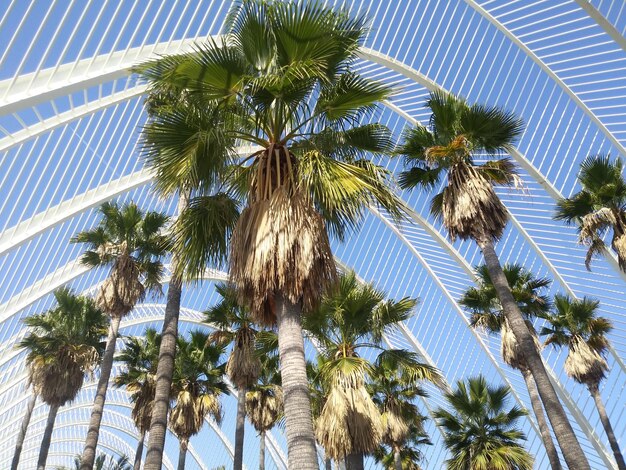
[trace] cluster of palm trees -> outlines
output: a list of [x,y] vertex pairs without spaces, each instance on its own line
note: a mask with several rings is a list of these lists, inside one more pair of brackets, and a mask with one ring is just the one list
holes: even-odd
[[[418,445],[426,440],[416,402],[423,379],[445,386],[441,375],[409,352],[388,347],[385,335],[410,315],[416,299],[386,300],[383,293],[359,281],[353,273],[339,276],[329,238],[341,241],[360,227],[369,206],[378,206],[398,222],[406,214],[390,173],[371,158],[386,155],[404,156],[405,169],[398,177],[399,188],[439,191],[431,200],[431,214],[444,225],[451,239],[473,240],[484,254],[485,266],[478,268],[479,283],[460,300],[472,316],[472,325],[501,333],[503,360],[523,373],[552,468],[561,468],[553,434],[567,466],[584,470],[590,467],[546,371],[531,321],[535,316],[548,320],[548,344],[569,346],[566,373],[587,386],[596,403],[620,469],[624,463],[597,388],[608,367],[604,359],[610,322],[596,316],[597,302],[558,296],[553,303],[539,291],[549,283],[518,266],[502,266],[494,247],[506,229],[509,214],[493,186],[521,184],[513,161],[501,155],[511,150],[524,124],[513,114],[496,107],[470,103],[451,94],[434,90],[425,104],[432,114],[428,125],[410,128],[397,145],[385,125],[362,123],[395,89],[360,75],[354,66],[368,22],[314,2],[273,2],[247,0],[233,5],[220,40],[211,40],[187,54],[164,57],[142,65],[134,71],[150,84],[146,104],[149,119],[142,131],[142,152],[147,166],[155,172],[155,189],[164,197],[178,197],[178,215],[172,220],[156,212],[143,212],[135,205],[103,204],[98,227],[79,234],[72,241],[88,246],[81,260],[88,266],[109,269],[94,301],[79,297],[81,303],[110,317],[106,346],[100,342],[103,322],[97,324],[97,341],[84,349],[38,350],[33,343],[27,360],[34,392],[50,405],[48,446],[57,409],[76,395],[67,380],[52,387],[40,385],[60,367],[80,389],[84,374],[100,363],[100,373],[80,470],[92,470],[121,319],[150,293],[160,293],[167,255],[170,274],[162,332],[149,331],[144,339],[128,339],[121,357],[127,369],[113,381],[130,392],[141,445],[149,434],[144,470],[160,470],[167,428],[179,438],[182,466],[190,437],[198,433],[206,416],[221,420],[219,396],[232,386],[238,397],[234,469],[242,468],[245,415],[262,437],[279,420],[284,421],[290,469],[318,469],[318,443],[328,458],[359,469],[368,453],[392,468],[417,468]],[[452,455],[448,468],[467,468],[468,457],[476,468],[527,468],[532,460],[519,443],[524,438],[514,425],[524,411],[506,408],[506,389],[490,387],[479,377],[446,393],[453,410],[436,412]],[[604,233],[613,231],[611,247],[626,272],[626,189],[620,161],[606,157],[587,158],[580,169],[581,192],[558,203],[557,218],[579,226],[580,241],[589,246],[587,265],[595,254],[607,252]],[[216,287],[223,300],[206,313],[212,332],[179,337],[178,324],[184,282],[201,279],[207,269],[228,265],[230,283]],[[463,439],[459,433],[478,422],[495,431],[474,440]],[[318,351],[317,363],[306,364],[305,334]],[[482,407],[479,421],[462,413]],[[496,435],[502,446],[490,454]],[[39,467],[45,466],[46,454],[42,446]],[[44,334],[34,322],[31,336]],[[141,446],[134,466],[140,466]],[[220,362],[229,346],[228,361]]]

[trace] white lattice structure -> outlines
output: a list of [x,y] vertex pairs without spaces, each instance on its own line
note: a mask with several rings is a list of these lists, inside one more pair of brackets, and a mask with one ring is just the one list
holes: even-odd
[[[51,291],[63,284],[88,292],[102,280],[104,272],[89,272],[77,263],[80,247],[67,243],[72,235],[96,223],[95,207],[107,200],[134,201],[144,207],[174,213],[175,201],[158,199],[151,190],[152,175],[142,167],[136,148],[141,125],[145,122],[141,96],[145,89],[128,71],[131,66],[157,54],[179,53],[209,36],[218,37],[230,2],[214,0],[1,0],[0,15],[0,291],[0,469],[8,466],[20,417],[26,405],[24,354],[13,349],[24,333],[22,318],[51,306]],[[524,117],[527,128],[511,157],[520,165],[524,192],[504,191],[500,194],[509,209],[512,223],[497,248],[504,261],[521,263],[541,275],[553,278],[553,291],[600,298],[602,314],[614,322],[609,376],[601,389],[622,448],[626,447],[626,413],[622,394],[626,385],[626,279],[613,258],[595,260],[592,273],[584,269],[585,248],[576,245],[576,231],[552,221],[555,199],[575,192],[577,167],[588,154],[604,152],[626,157],[626,3],[622,0],[357,0],[329,2],[372,17],[372,27],[357,65],[364,74],[396,84],[400,90],[375,117],[399,135],[405,126],[429,119],[422,105],[430,89],[442,88],[478,101],[502,105]],[[529,408],[527,392],[519,374],[505,367],[499,357],[498,340],[469,330],[466,317],[456,301],[473,280],[472,267],[481,262],[481,254],[472,243],[448,243],[443,229],[428,214],[428,195],[414,192],[401,194],[413,211],[410,219],[395,227],[384,214],[372,209],[361,231],[343,244],[334,244],[337,258],[364,279],[386,289],[392,296],[416,295],[421,301],[414,315],[398,333],[387,338],[388,344],[413,349],[442,370],[449,384],[478,372],[513,387],[516,400]],[[615,468],[606,439],[588,392],[566,377],[562,369],[564,352],[546,351],[542,354],[553,373],[554,381],[593,469]],[[61,409],[49,460],[51,465],[68,464],[81,447],[94,387],[87,386],[73,404]],[[226,417],[221,429],[210,422],[192,442],[188,468],[229,467],[232,452],[234,401],[232,397],[225,400]],[[136,439],[124,391],[111,391],[100,442],[102,452],[134,454]],[[189,287],[183,295],[183,331],[200,326],[201,312],[215,301],[212,282],[224,273],[212,272],[203,283]],[[157,326],[163,311],[162,299],[152,299],[123,321],[122,334],[141,334],[147,325]],[[44,406],[37,405],[23,454],[23,468],[32,468],[43,429]],[[439,469],[446,457],[440,433],[430,420],[427,428],[435,445],[425,449],[425,468]],[[285,469],[285,439],[278,428],[268,442],[269,468]],[[538,470],[549,466],[532,417],[523,424]],[[258,446],[253,428],[247,428],[246,467],[256,468]],[[443,404],[441,393],[430,388],[431,396],[423,405],[425,413]],[[176,440],[167,439],[165,468],[176,462]],[[399,160],[385,162],[393,172],[402,167]]]

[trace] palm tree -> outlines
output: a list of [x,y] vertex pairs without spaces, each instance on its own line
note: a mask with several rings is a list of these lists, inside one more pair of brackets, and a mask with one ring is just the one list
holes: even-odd
[[425,433],[422,424],[426,418],[422,415],[414,401],[418,396],[427,397],[426,392],[416,383],[415,378],[398,368],[397,361],[387,360],[378,364],[370,373],[370,381],[368,385],[369,392],[380,411],[383,428],[382,437],[382,442],[390,447],[392,456],[391,465],[395,470],[402,470],[408,466],[403,466],[402,449],[410,449],[411,439],[423,439],[428,437]]
[[609,230],[613,231],[611,246],[613,250],[617,255],[619,266],[626,273],[626,181],[622,175],[623,165],[621,159],[617,158],[612,163],[609,155],[600,155],[587,157],[582,163],[578,177],[582,189],[569,198],[563,198],[557,202],[556,220],[563,220],[568,224],[579,224],[579,241],[589,246],[585,263],[588,270],[594,254],[605,253],[606,247],[603,236]]
[[[534,379],[521,352],[519,344],[512,332],[510,326],[505,318],[494,287],[486,267],[482,265],[476,268],[477,280],[478,287],[469,287],[458,302],[471,314],[470,323],[473,328],[483,328],[492,334],[501,334],[501,354],[503,359],[510,367],[520,370],[526,383],[533,410],[540,430],[541,437],[549,459],[552,469],[560,469],[561,466],[557,450],[553,442],[548,425]],[[551,305],[549,298],[540,292],[550,286],[551,281],[546,278],[537,278],[529,271],[518,265],[504,265],[503,269],[509,286],[520,310],[526,319],[526,324],[533,337],[537,337],[534,327],[529,320],[537,316],[542,316],[549,312]]]
[[522,470],[532,470],[533,458],[523,447],[520,442],[526,439],[525,435],[516,427],[518,420],[527,414],[525,410],[515,406],[507,410],[506,404],[510,391],[506,386],[490,387],[482,375],[466,381],[458,381],[456,390],[446,393],[446,398],[452,408],[448,411],[440,408],[434,413],[439,425],[444,431],[444,442],[452,456],[446,463],[448,470],[464,470],[470,468],[474,470],[494,470],[499,469]]
[[143,337],[132,337],[125,339],[125,349],[117,356],[116,360],[122,362],[125,370],[114,378],[113,384],[117,387],[125,387],[133,404],[131,416],[139,432],[138,446],[136,451],[133,469],[140,470],[145,437],[145,433],[149,430],[154,399],[157,364],[161,338],[155,329],[147,328]]
[[545,316],[552,326],[542,328],[540,334],[549,336],[544,343],[558,347],[567,346],[569,350],[565,363],[565,370],[568,376],[581,384],[586,385],[595,403],[619,469],[626,470],[626,465],[599,391],[599,386],[609,368],[604,356],[609,346],[609,342],[606,336],[612,329],[612,325],[609,319],[597,316],[599,301],[587,298],[577,299],[557,294],[554,301],[555,311],[552,315]]
[[489,159],[480,165],[474,161],[477,156],[490,156],[511,150],[516,139],[523,132],[523,123],[513,114],[496,107],[465,103],[463,99],[441,91],[431,93],[426,105],[432,113],[428,127],[419,125],[407,132],[399,153],[405,156],[407,168],[400,176],[400,185],[404,188],[420,187],[431,190],[437,187],[443,176],[447,173],[447,181],[442,190],[431,199],[431,213],[442,222],[452,240],[457,238],[474,240],[482,251],[487,269],[503,311],[537,385],[538,391],[568,466],[588,470],[590,467],[549,378],[547,371],[509,286],[494,247],[495,242],[501,237],[508,221],[508,212],[494,190],[494,184],[519,185],[514,165],[509,158]]
[[[309,389],[311,404],[311,410],[314,427],[316,427],[325,404],[329,392],[328,385],[322,379],[321,369],[326,361],[325,361],[324,357],[318,355],[316,363],[307,360],[307,378],[309,382]],[[332,470],[332,460],[325,450],[324,454],[325,468],[327,470]],[[317,443],[320,447],[322,444],[316,437]]]
[[359,283],[354,272],[341,276],[336,290],[325,295],[312,315],[305,316],[303,326],[317,344],[323,361],[320,373],[328,393],[325,403],[316,424],[316,436],[328,456],[336,460],[345,458],[348,468],[363,469],[363,454],[373,452],[381,442],[383,430],[381,415],[366,388],[366,378],[372,371],[374,364],[358,354],[362,350],[368,349],[377,352],[374,362],[380,364],[388,361],[404,371],[415,381],[419,379],[437,380],[440,374],[433,368],[418,362],[416,356],[404,350],[386,349],[382,336],[397,327],[398,323],[409,318],[416,303],[416,299],[404,298],[398,301],[385,300],[386,294],[370,285]]
[[107,202],[100,207],[99,211],[102,218],[96,228],[78,233],[71,241],[75,243],[84,243],[89,247],[82,256],[81,261],[84,265],[94,268],[98,267],[110,269],[109,274],[98,291],[96,302],[111,318],[110,328],[90,420],[81,462],[81,470],[92,470],[95,460],[101,420],[110,376],[114,358],[115,348],[120,322],[145,296],[148,291],[160,292],[160,280],[163,269],[160,259],[167,249],[168,242],[162,231],[168,219],[165,215],[152,211],[144,213],[132,202],[121,207],[114,203]]
[[[193,97],[174,86],[155,86],[147,96],[145,106],[150,118],[142,133],[142,153],[146,166],[156,173],[156,188],[163,197],[178,195],[178,216],[171,229],[173,241],[171,264],[172,277],[169,283],[158,366],[155,398],[145,469],[161,469],[175,358],[182,288],[184,279],[197,280],[209,266],[220,265],[227,256],[227,242],[239,215],[237,202],[218,188],[218,175],[222,174],[229,161],[233,143],[225,139],[221,130],[224,126],[219,119],[219,114],[211,112],[212,107],[204,103],[197,104]],[[140,66],[136,71],[141,75],[144,69]]]
[[433,445],[423,428],[422,420],[419,420],[414,423],[410,423],[408,429],[408,433],[403,445],[398,454],[392,447],[390,451],[381,445],[373,454],[376,461],[382,465],[385,470],[396,470],[399,468],[403,470],[421,470],[419,463],[424,457],[419,447],[426,445]]
[[178,470],[184,470],[188,444],[191,437],[199,433],[207,416],[211,415],[219,425],[223,416],[219,397],[223,393],[227,393],[227,386],[222,377],[224,373],[224,365],[217,365],[225,349],[219,346],[211,345],[207,334],[196,330],[190,334],[189,340],[179,336],[177,347],[176,364],[172,386],[172,392],[175,402],[169,417],[169,427],[179,440],[180,446],[178,465]]
[[[96,458],[94,462],[94,470],[131,470],[132,468],[127,456],[121,455],[116,459],[112,456],[100,453]],[[73,470],[80,470],[81,462],[81,455],[74,456],[74,463]],[[71,470],[66,467],[57,467],[57,470]]]
[[211,335],[211,339],[219,345],[224,346],[232,343],[232,349],[226,365],[226,372],[238,391],[238,400],[235,439],[234,470],[241,470],[243,462],[243,453],[246,407],[246,393],[248,388],[256,382],[261,370],[261,362],[255,350],[256,331],[252,322],[248,309],[239,303],[236,291],[233,287],[225,284],[218,284],[215,289],[221,297],[220,301],[214,306],[205,312],[205,322],[209,323],[215,330]]
[[[106,317],[91,299],[74,295],[69,289],[62,288],[55,291],[54,295],[57,305],[44,313],[30,316],[24,319],[24,323],[33,330],[19,343],[19,347],[28,350],[26,361],[28,368],[29,381],[32,385],[34,393],[42,399],[50,408],[45,430],[42,440],[37,466],[37,470],[44,470],[51,441],[56,416],[60,407],[74,399],[82,387],[85,375],[93,370],[99,362],[104,349],[102,338],[106,332]],[[17,466],[18,458],[13,461]]]
[[[366,204],[382,204],[393,216],[400,216],[399,202],[387,187],[389,173],[365,158],[367,152],[381,153],[391,151],[392,144],[390,131],[381,125],[358,125],[361,118],[374,110],[376,104],[392,92],[387,86],[360,76],[353,70],[352,64],[365,33],[364,18],[351,19],[347,13],[338,13],[317,2],[272,2],[246,0],[236,3],[230,14],[222,41],[206,43],[190,54],[160,59],[143,66],[142,71],[157,90],[183,90],[181,95],[206,105],[222,124],[212,131],[224,130],[224,146],[229,147],[236,141],[259,148],[227,174],[227,187],[241,195],[247,202],[231,238],[230,275],[243,303],[248,305],[256,322],[265,325],[277,325],[285,403],[286,427],[290,467],[308,469],[317,467],[314,433],[309,409],[303,339],[301,329],[301,313],[311,311],[325,289],[336,281],[336,268],[331,253],[327,230],[341,239],[361,222]],[[172,182],[179,177],[173,172],[160,175]],[[205,168],[214,168],[208,161]]]
[[260,439],[259,470],[265,470],[265,439],[266,433],[274,427],[274,426],[283,415],[283,394],[280,385],[280,378],[278,358],[275,354],[271,356],[266,356],[262,362],[261,373],[256,383],[249,387],[245,397],[245,403],[247,415],[251,423],[259,434]]

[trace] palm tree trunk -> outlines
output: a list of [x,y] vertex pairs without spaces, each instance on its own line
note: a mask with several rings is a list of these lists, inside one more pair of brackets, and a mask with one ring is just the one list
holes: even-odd
[[332,461],[331,459],[327,457],[325,460],[325,470],[332,470]]
[[618,443],[608,416],[597,385],[589,385],[589,390],[594,400],[603,426],[608,438],[612,450],[619,470],[626,470],[626,465]]
[[266,444],[265,437],[265,431],[261,431],[260,435],[260,439],[259,460],[259,470],[265,470],[265,448]]
[[184,438],[180,439],[180,446],[177,470],[184,470],[188,444],[188,439]]
[[45,470],[46,463],[49,450],[51,443],[51,439],[55,422],[56,416],[60,405],[51,405],[50,407],[46,425],[40,449],[37,466],[37,470]]
[[523,376],[528,390],[531,403],[534,413],[536,417],[542,440],[552,469],[555,470],[561,470],[561,465],[557,450],[554,444],[544,412],[534,379],[528,368],[522,368],[521,372]]
[[551,383],[543,362],[510,289],[494,248],[493,242],[489,239],[477,241],[483,253],[488,272],[502,306],[505,317],[508,321],[517,340],[520,345],[521,351],[535,380],[538,391],[560,447],[564,458],[569,468],[583,470],[590,470],[589,464],[575,435],[571,425],[554,389]]
[[402,470],[402,462],[401,458],[400,449],[398,446],[394,446],[393,448],[394,464],[395,470]]
[[134,461],[133,470],[140,470],[141,468],[141,463],[144,444],[146,430],[142,430],[140,433],[140,437],[139,438]]
[[16,446],[11,466],[11,470],[17,470],[25,437],[27,432],[28,427],[37,398],[37,395],[33,392],[27,406],[17,439]]
[[346,462],[346,470],[364,470],[364,457],[362,453],[354,453],[348,455],[345,460]]
[[[171,384],[173,376],[176,351],[176,342],[178,335],[178,327],[182,289],[182,280],[177,276],[172,276],[168,288],[167,300],[164,317],[155,386],[155,394],[151,422],[150,426],[148,447],[144,466],[144,470],[161,470],[167,425],[167,417],[169,409]],[[179,196],[178,207],[179,214],[188,206],[189,192],[182,189]],[[174,254],[171,261],[171,269],[175,273],[178,263],[178,257]]]
[[288,468],[295,470],[318,470],[318,465],[315,438],[312,418],[304,349],[304,341],[301,323],[301,309],[278,294],[275,301],[282,382],[284,397],[284,409],[288,454]]
[[245,429],[245,419],[246,413],[245,404],[246,390],[243,386],[238,389],[238,398],[236,424],[234,458],[234,470],[242,470],[243,458],[244,435]]
[[144,470],[161,470],[170,400],[170,394],[176,351],[176,341],[178,334],[178,324],[182,291],[182,281],[174,276],[170,281],[164,319],[155,386],[155,394],[149,436],[148,446]]
[[93,405],[84,449],[81,461],[80,470],[92,470],[94,465],[99,435],[99,431],[105,403],[109,380],[113,364],[115,350],[118,333],[121,320],[121,316],[113,316],[111,321],[107,343],[100,369],[100,376],[97,387],[97,390]]

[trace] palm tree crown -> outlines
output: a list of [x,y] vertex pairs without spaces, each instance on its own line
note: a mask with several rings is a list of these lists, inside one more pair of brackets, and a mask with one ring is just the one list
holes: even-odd
[[510,392],[507,386],[490,387],[482,376],[468,379],[467,385],[464,381],[458,381],[456,390],[445,395],[452,409],[448,411],[440,408],[435,413],[438,423],[444,430],[444,443],[452,455],[446,463],[449,470],[464,470],[470,468],[474,470],[494,470],[498,469],[531,470],[533,463],[532,458],[519,442],[525,440],[525,435],[516,427],[519,419],[526,415],[526,411],[515,406],[507,410],[506,403]]
[[408,169],[400,175],[399,183],[402,188],[422,187],[428,189],[436,189],[443,175],[447,172],[448,180],[442,192],[433,197],[430,210],[435,217],[441,218],[451,238],[473,239],[479,241],[485,239],[496,240],[500,238],[508,219],[506,209],[493,190],[492,184],[512,185],[518,182],[513,163],[507,158],[493,159],[479,165],[474,161],[484,153],[491,155],[509,151],[523,130],[523,123],[514,115],[499,108],[467,103],[463,99],[441,91],[432,92],[425,105],[432,113],[428,127],[419,125],[406,132],[403,145],[397,151],[404,156]]
[[147,290],[160,290],[160,280],[163,269],[160,259],[165,253],[168,245],[167,238],[161,233],[168,219],[166,215],[156,212],[142,212],[133,202],[120,207],[114,203],[106,202],[99,209],[102,218],[98,226],[92,230],[80,232],[72,239],[72,243],[85,243],[88,247],[81,259],[82,263],[90,267],[110,267],[110,273],[100,289],[97,299],[98,305],[110,315],[121,317],[129,313],[139,301],[143,299]]
[[29,350],[26,359],[29,371],[29,379],[35,391],[47,404],[61,406],[75,398],[82,386],[85,375],[96,367],[104,350],[102,339],[106,332],[107,318],[91,299],[74,295],[70,289],[62,288],[53,292],[57,305],[44,313],[30,316],[24,319],[24,323],[32,329],[20,343],[19,347]]
[[626,181],[622,175],[623,165],[621,159],[617,157],[612,163],[609,155],[603,156],[589,156],[582,162],[578,179],[581,185],[582,189],[569,198],[564,198],[558,201],[555,219],[562,220],[569,224],[576,223],[579,228],[579,241],[589,246],[586,259],[586,265],[588,270],[592,259],[595,254],[604,252],[605,248],[603,236],[607,231],[612,230],[613,234],[611,245],[617,255],[620,268],[626,272]]

